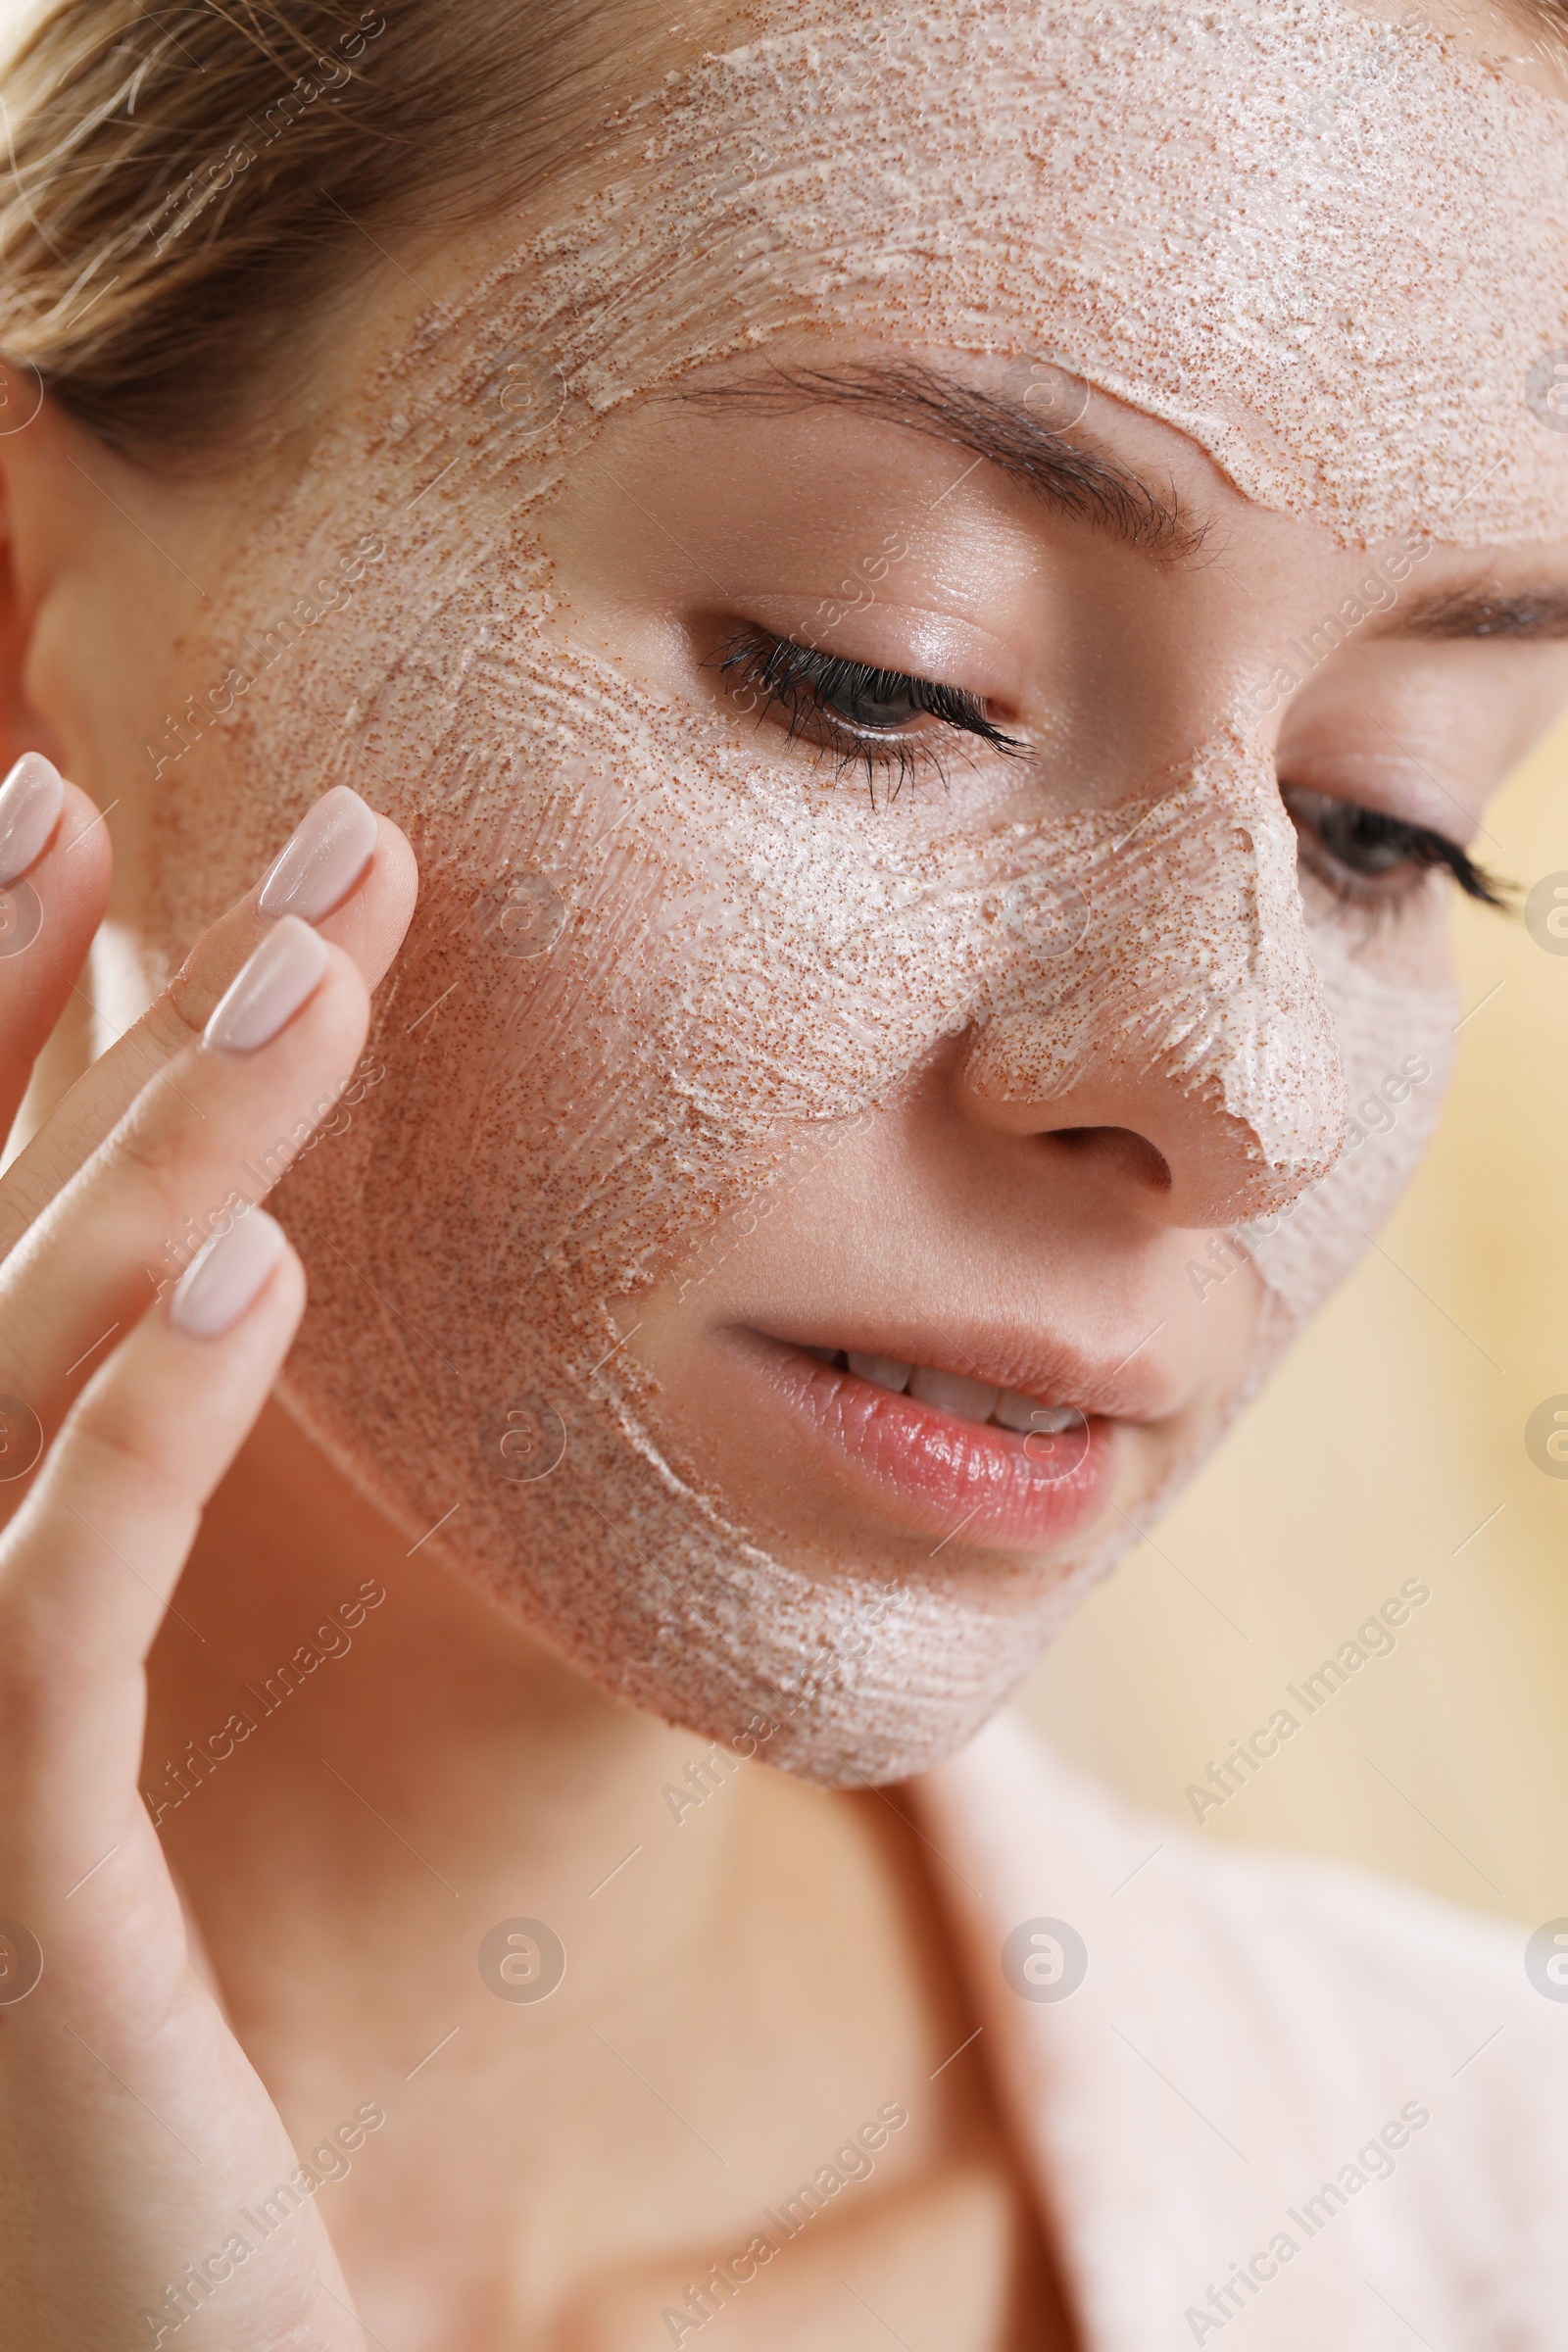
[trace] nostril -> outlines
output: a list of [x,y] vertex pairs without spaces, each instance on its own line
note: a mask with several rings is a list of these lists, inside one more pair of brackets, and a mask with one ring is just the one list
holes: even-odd
[[1162,1152],[1141,1133],[1119,1126],[1077,1126],[1046,1131],[1039,1137],[1042,1144],[1068,1152],[1076,1158],[1100,1162],[1107,1175],[1115,1174],[1164,1194],[1174,1188],[1171,1167]]

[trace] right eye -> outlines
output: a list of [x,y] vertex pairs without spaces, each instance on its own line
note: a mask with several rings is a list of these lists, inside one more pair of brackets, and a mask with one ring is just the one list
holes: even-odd
[[716,662],[727,693],[784,726],[790,738],[813,745],[835,757],[841,768],[861,766],[872,789],[878,772],[894,771],[900,783],[928,763],[941,774],[941,746],[967,735],[1006,755],[1021,755],[1028,747],[997,726],[982,700],[964,689],[841,657],[759,630],[747,629],[728,641]]
[[1362,906],[1396,906],[1430,870],[1446,870],[1467,896],[1498,908],[1506,904],[1500,886],[1469,858],[1460,846],[1433,828],[1419,826],[1356,803],[1296,785],[1281,784],[1282,799],[1297,827],[1304,861],[1340,897]]

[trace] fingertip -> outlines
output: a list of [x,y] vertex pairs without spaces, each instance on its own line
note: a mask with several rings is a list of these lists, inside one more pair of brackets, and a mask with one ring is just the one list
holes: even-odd
[[280,1224],[263,1208],[251,1207],[207,1241],[180,1277],[168,1300],[167,1312],[171,1327],[188,1337],[209,1341],[226,1334],[254,1307],[287,1256],[303,1272]]
[[0,971],[5,975],[4,1019],[0,1029],[0,1131],[9,1121],[31,1064],[61,1016],[108,901],[112,861],[107,827],[93,802],[39,755],[29,754],[11,770],[0,790],[0,802],[22,772],[24,789],[0,814],[9,845],[2,863],[14,877],[0,882]]
[[63,808],[52,849],[70,859],[72,870],[85,871],[111,861],[112,844],[107,815],[84,790],[67,778],[63,783]]
[[41,858],[57,830],[65,797],[64,779],[51,760],[36,751],[26,751],[15,762],[0,783],[0,888],[16,883]]
[[0,889],[8,889],[25,877],[42,881],[41,867],[94,844],[85,863],[68,869],[77,875],[88,872],[109,851],[108,831],[100,809],[84,790],[71,781],[42,754],[31,750],[22,755],[0,781]]
[[377,812],[377,843],[369,864],[351,896],[316,925],[321,935],[343,950],[359,967],[368,988],[373,990],[383,978],[403,943],[417,900],[418,872],[415,853],[405,833],[393,820]]
[[[58,921],[73,929],[84,923],[95,929],[107,901],[113,862],[113,849],[107,815],[84,790],[68,779],[62,779],[56,820],[19,884],[23,890],[33,889]],[[12,891],[19,886],[7,879],[0,887]]]
[[417,858],[408,836],[395,820],[377,811],[379,837],[376,855],[388,876],[411,894],[416,894],[418,879]]

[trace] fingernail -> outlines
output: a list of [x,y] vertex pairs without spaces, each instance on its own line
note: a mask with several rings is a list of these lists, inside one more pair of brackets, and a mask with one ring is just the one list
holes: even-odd
[[312,995],[323,975],[330,954],[326,944],[306,922],[286,914],[252,954],[212,1012],[201,1039],[203,1050],[238,1054],[253,1053],[275,1037]]
[[264,1210],[253,1207],[238,1216],[230,1228],[208,1241],[184,1272],[170,1298],[170,1323],[188,1336],[213,1339],[230,1328],[255,1300],[285,1250],[283,1228]]
[[49,760],[34,751],[23,754],[0,786],[0,887],[6,887],[23,875],[41,854],[55,829],[63,803],[63,780]]
[[317,802],[295,831],[266,877],[257,904],[262,915],[295,914],[308,922],[319,921],[346,898],[364,874],[377,845],[378,827],[373,811],[350,787],[334,786]]

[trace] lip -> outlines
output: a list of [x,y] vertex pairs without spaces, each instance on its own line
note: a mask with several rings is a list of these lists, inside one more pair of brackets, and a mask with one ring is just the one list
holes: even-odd
[[[987,1424],[973,1423],[823,1363],[795,1345],[738,1324],[723,1335],[760,1372],[772,1394],[835,1453],[880,1516],[935,1540],[935,1545],[1038,1552],[1062,1544],[1105,1505],[1119,1449],[1117,1420],[1086,1401],[1084,1427],[1054,1446]],[[1051,1394],[1044,1383],[1030,1382],[1023,1394]]]

